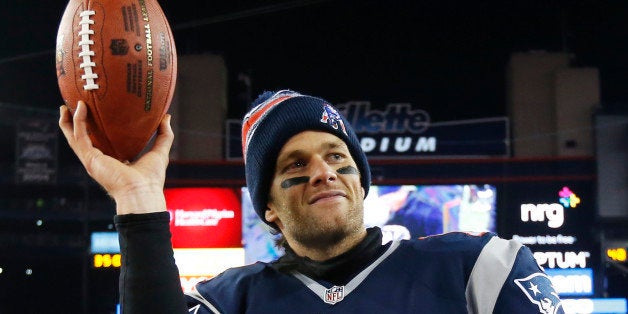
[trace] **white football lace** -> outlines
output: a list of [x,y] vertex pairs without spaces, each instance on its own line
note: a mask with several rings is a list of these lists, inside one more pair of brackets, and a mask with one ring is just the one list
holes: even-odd
[[94,15],[96,11],[82,11],[80,14],[81,20],[79,23],[81,29],[78,34],[81,40],[78,44],[81,49],[81,51],[78,56],[84,60],[80,65],[84,72],[84,74],[80,77],[85,81],[84,90],[92,90],[100,88],[94,81],[98,76],[97,74],[92,72],[92,68],[96,66],[96,63],[91,60],[91,57],[95,55],[94,51],[90,50],[90,46],[94,44],[94,40],[90,40],[90,35],[94,35],[94,31],[90,29],[90,25],[95,23],[90,18],[90,16]]

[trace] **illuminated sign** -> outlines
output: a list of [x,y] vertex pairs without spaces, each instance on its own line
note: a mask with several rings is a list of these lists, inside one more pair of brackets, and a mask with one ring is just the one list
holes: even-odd
[[426,111],[419,109],[413,109],[410,104],[404,103],[388,104],[384,110],[372,110],[370,102],[361,101],[363,102],[350,102],[343,104],[337,106],[352,126],[353,126],[356,133],[388,133],[386,134],[408,132],[414,134],[424,133],[430,126],[430,116]]
[[[430,127],[430,116],[426,111],[419,109],[413,110],[409,104],[389,104],[385,110],[372,110],[369,102],[351,102],[339,105],[338,108],[353,126],[356,133],[361,134],[360,139],[361,146],[365,153],[385,153],[391,151],[400,153],[411,152],[436,152],[437,140],[435,137],[416,136],[403,136],[404,134],[413,135],[425,132]],[[387,136],[376,136],[376,134],[398,134],[402,135],[393,137],[391,142],[391,137]]]
[[559,234],[555,236],[551,235],[547,235],[525,236],[513,235],[512,239],[517,241],[525,245],[562,245],[566,244],[568,245],[573,244],[577,242],[577,238],[574,236],[567,236]]
[[[591,224],[595,217],[595,208],[587,201],[593,198],[592,192],[594,185],[591,180],[564,182],[525,182],[508,184],[502,189],[508,197],[505,206],[514,209],[504,212],[504,217],[506,232],[501,232],[504,237],[509,237],[529,247],[536,261],[552,280],[554,287],[560,296],[592,296],[595,289],[601,290],[603,286],[597,273],[600,269],[600,261],[601,255],[599,243],[595,242],[591,232]],[[615,245],[611,247],[619,247],[622,245]]]
[[93,255],[92,262],[92,266],[99,269],[116,268],[121,267],[121,257],[118,237],[118,233],[114,231],[108,232],[92,232],[90,239],[90,251]]
[[164,191],[167,207],[170,214],[170,227],[172,235],[172,243],[174,248],[218,248],[241,247],[241,235],[242,229],[241,208],[239,198],[233,189],[225,188],[169,188]]
[[545,269],[546,273],[550,278],[554,288],[559,295],[584,296],[593,295],[594,291],[593,284],[593,272],[591,268],[584,268],[580,269]]
[[625,298],[612,298],[596,299],[597,298],[588,299],[582,298],[584,299],[562,299],[561,302],[565,313],[626,313],[628,309],[627,306],[627,302]]
[[173,222],[174,226],[190,226],[194,227],[211,226],[218,226],[219,222],[223,219],[235,219],[235,213],[233,210],[221,209],[223,210],[209,209],[204,209],[196,211],[191,211],[180,209],[175,209],[173,216]]
[[436,152],[437,146],[437,139],[434,137],[396,137],[391,144],[391,137],[382,137],[378,140],[373,137],[365,137],[360,138],[360,144],[364,152],[367,153],[387,152],[391,149],[398,153],[413,152],[419,153],[422,152]]
[[179,271],[181,281],[181,285],[184,292],[189,292],[193,291],[195,284],[203,280],[209,279],[219,274],[229,268],[243,266],[245,262],[244,252],[244,248],[207,248],[205,249],[174,249],[174,254],[175,262]]
[[543,222],[547,220],[547,225],[551,228],[558,228],[563,225],[565,217],[564,212],[564,208],[575,208],[580,202],[580,198],[567,187],[563,187],[558,193],[559,197],[559,203],[543,204],[521,204],[520,208],[521,210],[521,221],[526,222],[530,221],[535,222]]
[[441,122],[432,122],[429,115],[426,111],[414,108],[410,103],[392,103],[385,106],[382,110],[372,109],[369,101],[355,101],[337,105],[338,109],[353,127],[360,141],[361,146],[367,156],[388,157],[428,155],[435,156],[456,155],[460,156],[485,155],[506,155],[508,150],[507,118],[494,118],[470,120]]
[[119,253],[120,251],[118,236],[118,232],[112,231],[110,232],[92,232],[90,239],[91,240],[90,251],[92,253]]
[[587,260],[590,256],[590,252],[583,251],[579,252],[567,251],[569,252],[559,252],[557,251],[553,252],[534,252],[533,254],[538,264],[543,267],[554,268],[585,268],[587,265]]
[[562,190],[558,192],[560,199],[559,197],[559,202],[566,208],[575,208],[580,202],[580,198],[567,187],[563,187],[563,189]]
[[610,259],[614,261],[622,262],[626,262],[627,255],[626,248],[610,248],[606,250],[607,256]]
[[180,276],[181,286],[184,293],[190,293],[194,291],[197,284],[202,281],[205,281],[214,277],[215,276]]
[[564,212],[563,207],[559,204],[554,203],[552,204],[521,204],[521,221],[526,222],[530,221],[537,222],[544,222],[547,217],[548,222],[548,226],[552,228],[557,228],[563,225],[564,221]]
[[117,268],[121,267],[121,254],[95,254],[93,257],[93,267],[96,268]]
[[[393,157],[442,156],[506,156],[509,152],[508,118],[504,117],[438,122],[432,122],[428,113],[424,110],[416,108],[410,103],[389,103],[380,110],[371,108],[371,103],[367,101],[352,101],[335,106],[353,127],[362,148],[367,156],[380,158]],[[242,159],[241,142],[241,120],[227,120],[226,125],[226,159]]]

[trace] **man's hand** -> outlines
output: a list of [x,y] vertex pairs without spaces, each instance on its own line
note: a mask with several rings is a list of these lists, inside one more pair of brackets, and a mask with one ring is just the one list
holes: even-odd
[[59,125],[69,145],[78,157],[89,175],[103,187],[116,202],[117,214],[136,214],[163,211],[167,210],[163,193],[165,174],[169,159],[169,153],[174,137],[170,124],[170,115],[166,115],[159,126],[154,146],[149,151],[134,162],[121,162],[116,159],[106,155],[92,145],[87,128],[86,120],[88,112],[87,106],[80,100],[73,118],[67,106],[61,106]]

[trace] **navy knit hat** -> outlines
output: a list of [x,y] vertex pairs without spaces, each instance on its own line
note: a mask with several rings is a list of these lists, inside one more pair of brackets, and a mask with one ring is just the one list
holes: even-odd
[[300,94],[289,89],[276,92],[264,92],[252,103],[252,109],[244,116],[242,131],[242,149],[245,163],[246,181],[255,211],[262,220],[274,228],[277,227],[265,220],[265,213],[278,155],[283,146],[292,136],[307,130],[323,131],[333,134],[345,142],[358,168],[361,178],[361,184],[365,191],[365,198],[369,189],[371,177],[369,165],[355,133],[345,118],[341,116],[337,110],[324,100],[319,98]]

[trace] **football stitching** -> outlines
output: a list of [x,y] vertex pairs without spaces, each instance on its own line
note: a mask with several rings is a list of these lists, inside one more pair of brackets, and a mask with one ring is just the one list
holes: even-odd
[[85,81],[84,90],[94,90],[99,88],[99,85],[94,82],[99,76],[93,72],[93,68],[96,67],[96,63],[92,61],[91,57],[95,55],[94,51],[91,50],[91,46],[94,45],[94,41],[90,39],[90,35],[94,35],[94,31],[90,29],[90,25],[94,24],[94,21],[89,18],[93,15],[95,15],[95,11],[86,10],[80,13],[81,20],[78,24],[82,27],[78,34],[80,40],[78,44],[81,49],[78,57],[84,59],[80,66],[85,73],[80,77]]

